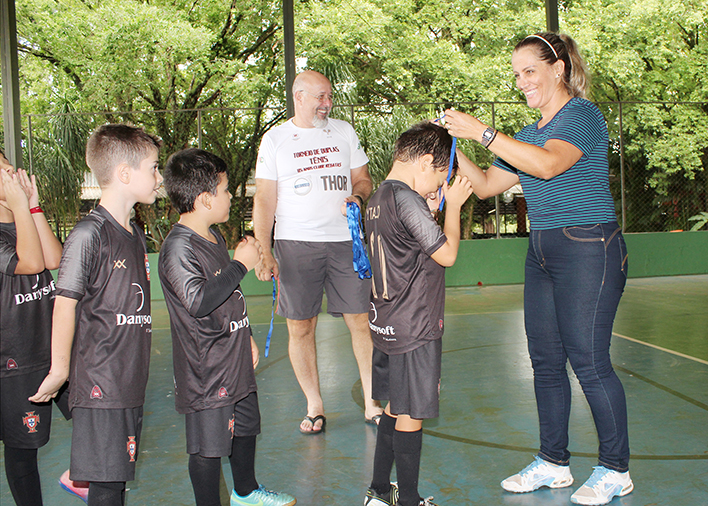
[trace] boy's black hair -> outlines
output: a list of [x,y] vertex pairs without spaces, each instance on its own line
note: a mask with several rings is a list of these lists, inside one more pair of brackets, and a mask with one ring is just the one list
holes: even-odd
[[143,160],[155,149],[159,152],[162,142],[158,137],[146,132],[142,128],[126,124],[106,124],[97,128],[88,139],[86,150],[86,162],[102,188],[111,182],[113,175],[113,170],[121,163],[127,163],[134,168],[138,168]]
[[[414,125],[406,131],[402,133],[395,143],[394,148],[394,161],[407,162],[413,161],[427,154],[433,155],[433,166],[437,168],[449,168],[450,154],[452,146],[452,138],[445,128],[428,121],[425,121]],[[455,156],[453,167],[453,174],[457,169],[457,157]]]
[[173,205],[180,214],[187,213],[193,211],[196,198],[202,193],[207,192],[215,195],[220,181],[220,174],[228,174],[228,169],[225,161],[216,155],[207,151],[195,148],[189,148],[175,153],[168,159],[164,172],[164,185],[167,193]]

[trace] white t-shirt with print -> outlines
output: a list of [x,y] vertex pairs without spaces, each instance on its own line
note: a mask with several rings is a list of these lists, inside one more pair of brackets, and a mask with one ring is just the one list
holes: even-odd
[[351,171],[368,163],[368,159],[352,126],[345,121],[329,118],[325,128],[300,128],[293,124],[292,119],[266,133],[261,142],[255,174],[257,178],[277,181],[277,204],[275,216],[275,239],[320,242],[333,242],[351,240],[346,216],[342,214],[341,207],[346,197],[352,194]]

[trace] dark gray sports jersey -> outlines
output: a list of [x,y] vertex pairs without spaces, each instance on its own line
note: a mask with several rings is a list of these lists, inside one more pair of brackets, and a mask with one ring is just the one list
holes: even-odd
[[[218,243],[212,243],[187,227],[176,224],[162,245],[158,263],[160,279],[171,321],[176,408],[179,413],[190,413],[234,404],[256,390],[256,383],[251,354],[251,331],[244,297],[239,284],[247,270],[241,263],[231,260],[223,237],[213,228],[212,232]],[[196,317],[210,288],[228,273],[236,274],[219,303],[205,316]]]
[[52,313],[56,287],[51,274],[47,269],[36,275],[14,275],[18,261],[16,250],[17,237],[15,223],[0,223],[0,378],[29,373],[49,367],[51,359],[50,348]]
[[131,408],[143,406],[148,375],[151,341],[151,324],[149,270],[144,233],[132,222],[132,234],[115,221],[107,210],[99,206],[76,225],[68,237],[64,247],[57,280],[57,295],[78,300],[76,326],[72,353],[70,379],[71,386],[70,407],[97,408]]
[[447,238],[434,220],[424,199],[403,182],[386,179],[369,200],[366,213],[366,231],[372,268],[372,290],[369,323],[374,345],[388,355],[406,353],[425,343],[442,337],[445,293],[444,288],[445,269],[429,257],[446,243]]

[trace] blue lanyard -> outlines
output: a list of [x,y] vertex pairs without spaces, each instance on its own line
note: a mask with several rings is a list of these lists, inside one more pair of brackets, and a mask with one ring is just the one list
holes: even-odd
[[[452,144],[451,148],[449,166],[448,170],[447,181],[448,185],[449,185],[452,173],[456,149],[457,139],[456,137],[452,137]],[[439,211],[441,211],[443,207],[445,199],[445,197],[443,194],[441,200],[439,207]]]
[[353,268],[358,274],[359,279],[371,278],[371,267],[362,239],[362,233],[360,228],[361,216],[361,212],[359,206],[352,202],[347,202],[347,217],[350,233],[352,240]]
[[274,326],[274,312],[277,295],[277,286],[276,281],[274,277],[272,277],[272,283],[273,287],[272,296],[272,307],[271,314],[270,327],[267,335],[264,356],[268,358],[269,352],[271,339]]

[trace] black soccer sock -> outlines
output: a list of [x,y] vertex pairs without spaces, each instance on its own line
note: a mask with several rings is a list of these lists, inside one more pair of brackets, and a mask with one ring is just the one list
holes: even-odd
[[381,416],[378,427],[373,469],[373,476],[371,484],[371,488],[380,494],[386,494],[390,488],[390,478],[392,467],[394,462],[393,439],[393,435],[395,428],[396,419],[388,415],[384,412]]
[[123,506],[125,502],[125,492],[126,482],[90,482],[89,485],[88,506]]
[[13,498],[18,506],[42,506],[42,496],[37,461],[37,449],[22,449],[10,447],[6,445],[4,447],[4,460],[7,479]]
[[220,495],[221,459],[203,457],[197,454],[191,454],[189,457],[189,474],[193,489],[197,506],[221,506]]
[[234,437],[232,441],[232,453],[229,459],[230,461],[234,484],[234,489],[239,496],[246,496],[259,487],[258,483],[255,476],[255,465],[256,435],[252,436]]
[[393,448],[395,459],[399,492],[398,506],[418,506],[420,498],[418,491],[419,468],[422,444],[422,429],[414,432],[402,432],[395,430],[393,436]]

